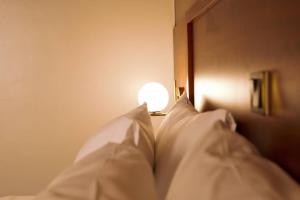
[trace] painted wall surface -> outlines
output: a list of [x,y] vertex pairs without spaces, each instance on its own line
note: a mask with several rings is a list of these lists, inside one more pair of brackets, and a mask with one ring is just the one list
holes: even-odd
[[89,136],[97,132],[104,123],[117,116],[137,106],[137,93],[140,87],[147,82],[154,81],[160,82],[166,86],[169,91],[171,101],[173,93],[173,46],[172,31],[174,23],[174,15],[173,0],[112,0],[108,1],[98,0],[53,0],[49,1],[31,0],[0,0],[0,180],[0,196],[14,194],[33,194],[39,191],[44,187],[60,172],[73,161],[75,155],[80,147]]

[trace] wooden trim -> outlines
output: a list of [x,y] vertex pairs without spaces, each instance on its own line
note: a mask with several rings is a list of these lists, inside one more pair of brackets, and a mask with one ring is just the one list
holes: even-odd
[[196,18],[201,16],[214,7],[217,3],[221,1],[222,0],[198,0],[186,13],[187,34],[187,43],[188,50],[187,54],[188,64],[188,86],[189,98],[192,104],[194,105],[194,39],[193,26],[193,22]]
[[196,18],[204,14],[218,3],[221,0],[199,0],[186,12],[186,16],[185,17],[188,24]]
[[193,23],[188,23],[187,26],[187,34],[188,52],[188,88],[189,98],[192,104],[194,105],[194,45],[193,28]]

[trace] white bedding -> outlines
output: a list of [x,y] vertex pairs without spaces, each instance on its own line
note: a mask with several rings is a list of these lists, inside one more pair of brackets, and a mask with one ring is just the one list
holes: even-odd
[[1,198],[0,196],[0,200],[32,200],[36,197],[32,196],[6,196],[8,197],[3,197]]
[[155,182],[153,174],[154,144],[154,136],[152,130],[151,120],[146,105],[142,105],[128,113],[113,120],[85,144],[78,155],[75,163],[58,176],[43,190],[34,197],[23,196],[15,197],[5,197],[0,200],[99,200],[156,200]]
[[241,199],[246,200],[300,200],[300,189],[297,183],[293,180],[279,167],[274,163],[262,157],[249,142],[235,132],[231,131],[225,126],[223,122],[220,121],[215,123],[211,129],[203,139],[199,140],[191,147],[189,151],[184,157],[180,163],[173,178],[167,193],[165,200],[183,200],[181,199],[196,200],[200,199],[209,200],[237,200]]
[[[165,118],[156,142],[156,161],[154,162],[153,148],[154,144],[150,119],[145,106],[139,107],[135,111],[115,120],[101,132],[108,137],[94,137],[85,145],[80,153],[81,157],[68,169],[59,176],[43,191],[35,196],[12,196],[0,198],[0,200],[108,200],[121,200],[224,200],[300,200],[300,188],[296,182],[274,163],[262,157],[251,143],[234,131],[235,124],[227,112],[219,111],[207,113],[197,113],[184,96]],[[112,131],[120,135],[111,138],[107,131]],[[156,162],[156,178],[153,174],[153,166]],[[118,129],[110,129],[114,126],[123,126]],[[103,143],[103,138],[106,138],[107,143]]]
[[155,172],[158,196],[160,200],[240,200],[300,200],[300,189],[297,183],[284,171],[274,163],[262,157],[253,145],[234,130],[234,124],[232,120],[228,120],[226,112],[218,111],[200,113],[196,111],[189,101],[186,96],[183,96],[165,117],[157,134],[156,147],[156,170]]

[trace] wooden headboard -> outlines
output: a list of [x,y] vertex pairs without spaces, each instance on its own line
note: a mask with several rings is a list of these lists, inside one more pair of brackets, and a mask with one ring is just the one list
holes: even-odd
[[[181,41],[186,41],[186,65],[176,63],[177,57],[184,55],[176,53],[180,51],[178,45],[175,46],[175,66],[188,69],[188,90],[190,99],[198,109],[205,111],[217,108],[224,108],[232,112],[238,124],[238,132],[254,143],[263,155],[277,163],[299,182],[300,180],[300,36],[300,1],[296,0],[284,1],[260,0],[202,0],[197,2],[186,12],[185,25],[186,34],[180,34],[182,24],[177,24],[174,30],[175,38],[175,44]],[[271,93],[270,97],[271,111],[270,116],[265,116],[251,112],[250,105],[250,73],[267,69],[271,74]],[[187,38],[182,39],[179,35]]]

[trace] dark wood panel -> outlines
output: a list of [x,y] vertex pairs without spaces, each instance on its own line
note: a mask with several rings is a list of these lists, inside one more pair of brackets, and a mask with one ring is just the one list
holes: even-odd
[[194,41],[193,32],[194,32],[193,28],[193,24],[194,23],[191,22],[187,23],[187,32],[188,50],[188,88],[189,98],[192,104],[194,105]]
[[[194,82],[194,88],[189,93],[195,92],[195,104],[199,109],[208,110],[221,107],[231,111],[236,118],[240,132],[257,146],[263,155],[276,162],[300,182],[300,81],[299,77],[300,73],[300,1],[294,0],[287,1],[259,0],[222,0],[218,1],[210,0],[202,0],[195,4],[187,14],[188,42],[189,49],[188,61],[190,82]],[[264,116],[251,112],[250,105],[250,73],[266,69],[271,72],[271,116]],[[194,77],[190,74],[194,70]]]

